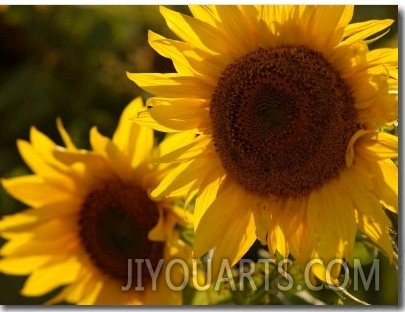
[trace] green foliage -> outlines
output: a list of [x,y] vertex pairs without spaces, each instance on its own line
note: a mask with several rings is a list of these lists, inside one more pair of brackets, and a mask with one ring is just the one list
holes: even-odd
[[364,242],[356,242],[355,245],[354,249],[348,261],[348,263],[351,267],[355,267],[359,265],[368,265],[372,263],[376,256],[376,249]]

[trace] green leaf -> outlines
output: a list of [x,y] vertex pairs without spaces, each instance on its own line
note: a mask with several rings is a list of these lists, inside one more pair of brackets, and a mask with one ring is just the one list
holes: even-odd
[[352,267],[358,266],[360,265],[362,266],[372,264],[376,256],[375,248],[374,248],[368,244],[363,242],[356,242],[353,251],[348,260],[348,264]]

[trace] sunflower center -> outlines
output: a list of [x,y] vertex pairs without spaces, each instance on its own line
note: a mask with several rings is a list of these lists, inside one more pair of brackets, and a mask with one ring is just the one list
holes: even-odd
[[225,68],[212,95],[210,112],[213,128],[213,139],[217,152],[228,175],[247,191],[262,196],[274,195],[283,196],[294,196],[305,195],[337,176],[345,164],[345,154],[350,139],[357,129],[353,96],[347,84],[340,78],[339,74],[323,55],[304,46],[284,46],[270,49],[260,49],[243,56]]
[[[155,203],[148,198],[145,190],[138,186],[126,184],[119,180],[109,180],[88,194],[83,203],[79,218],[80,236],[83,245],[94,264],[104,273],[114,278],[121,280],[125,286],[128,279],[138,281],[144,285],[152,280],[146,264],[141,265],[142,271],[138,272],[134,259],[140,259],[149,260],[153,270],[157,267],[159,260],[163,258],[163,243],[150,241],[148,237],[149,231],[157,224],[159,217],[158,209]],[[128,272],[128,259],[131,259],[133,267],[132,272]],[[128,277],[128,273],[132,273],[132,277]]]

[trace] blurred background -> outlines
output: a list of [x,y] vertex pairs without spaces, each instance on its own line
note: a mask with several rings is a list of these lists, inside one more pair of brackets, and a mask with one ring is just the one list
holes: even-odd
[[[126,77],[126,72],[175,72],[171,61],[159,56],[147,43],[148,28],[167,37],[174,38],[161,17],[158,6],[0,6],[0,177],[6,178],[29,173],[16,148],[16,139],[29,139],[29,128],[34,125],[57,143],[62,143],[56,129],[56,118],[61,117],[67,130],[71,135],[76,145],[82,148],[89,148],[88,135],[90,127],[96,125],[102,134],[109,136],[113,133],[123,108],[136,96],[148,96]],[[398,304],[397,272],[383,256],[380,261],[380,291],[358,292],[358,297],[373,304]],[[398,47],[398,6],[355,6],[354,21],[393,18],[395,22],[386,36],[369,47]],[[5,276],[0,273],[0,304],[39,304],[52,295],[37,298],[24,298],[18,294],[26,277]],[[24,205],[14,200],[0,186],[0,217],[25,209]],[[327,303],[341,303],[333,293],[323,292],[318,295]],[[260,247],[256,244],[246,256],[254,259]],[[177,11],[188,13],[188,8],[184,6],[171,6]],[[275,300],[276,305],[285,302]],[[0,246],[5,242],[0,237]]]

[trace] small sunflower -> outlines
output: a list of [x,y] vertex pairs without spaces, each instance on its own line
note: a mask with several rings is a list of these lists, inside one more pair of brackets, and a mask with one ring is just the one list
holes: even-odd
[[[196,229],[194,252],[197,257],[215,247],[213,265],[219,265],[224,258],[233,264],[241,258],[257,238],[273,253],[277,251],[286,258],[291,253],[304,267],[311,259],[319,259],[324,263],[313,265],[310,272],[323,281],[327,280],[326,266],[334,259],[347,259],[353,249],[357,229],[364,232],[392,259],[393,251],[388,231],[391,223],[381,205],[397,214],[398,170],[392,159],[397,157],[397,137],[379,130],[397,120],[397,102],[398,50],[394,48],[369,50],[366,39],[392,25],[393,20],[373,20],[351,24],[354,6],[189,6],[193,17],[161,7],[161,12],[169,28],[182,40],[172,40],[149,31],[149,43],[160,55],[172,59],[177,73],[164,74],[150,73],[138,74],[128,73],[128,77],[153,96],[147,102],[148,110],[139,111],[137,121],[163,131],[195,131],[195,140],[162,157],[159,161],[178,164],[151,194],[159,198],[183,192],[189,200],[196,196],[194,223]],[[333,283],[337,283],[340,267],[337,263],[329,273]]]
[[[171,200],[154,201],[148,194],[162,177],[162,166],[152,166],[148,161],[151,154],[168,150],[164,142],[158,149],[153,147],[153,129],[139,126],[130,121],[131,116],[144,104],[139,97],[125,108],[112,139],[102,136],[94,127],[90,133],[91,151],[77,150],[59,120],[58,127],[66,147],[59,147],[42,133],[32,127],[30,135],[31,142],[18,141],[19,152],[34,174],[2,180],[2,184],[8,193],[33,208],[4,218],[0,222],[0,235],[9,241],[1,248],[0,271],[7,274],[30,275],[20,293],[27,296],[43,295],[53,289],[65,285],[63,289],[50,303],[62,301],[79,304],[181,304],[181,292],[171,290],[165,280],[165,269],[169,259],[191,259],[191,248],[183,243],[175,227],[176,223],[188,226],[183,209],[175,206]],[[171,270],[173,286],[181,277],[182,271],[174,266]],[[162,265],[156,280],[152,279],[147,263],[154,272]],[[136,259],[144,261],[140,271]],[[131,259],[133,270],[129,271],[128,259]],[[129,281],[133,282],[131,288],[123,291],[129,286]]]

